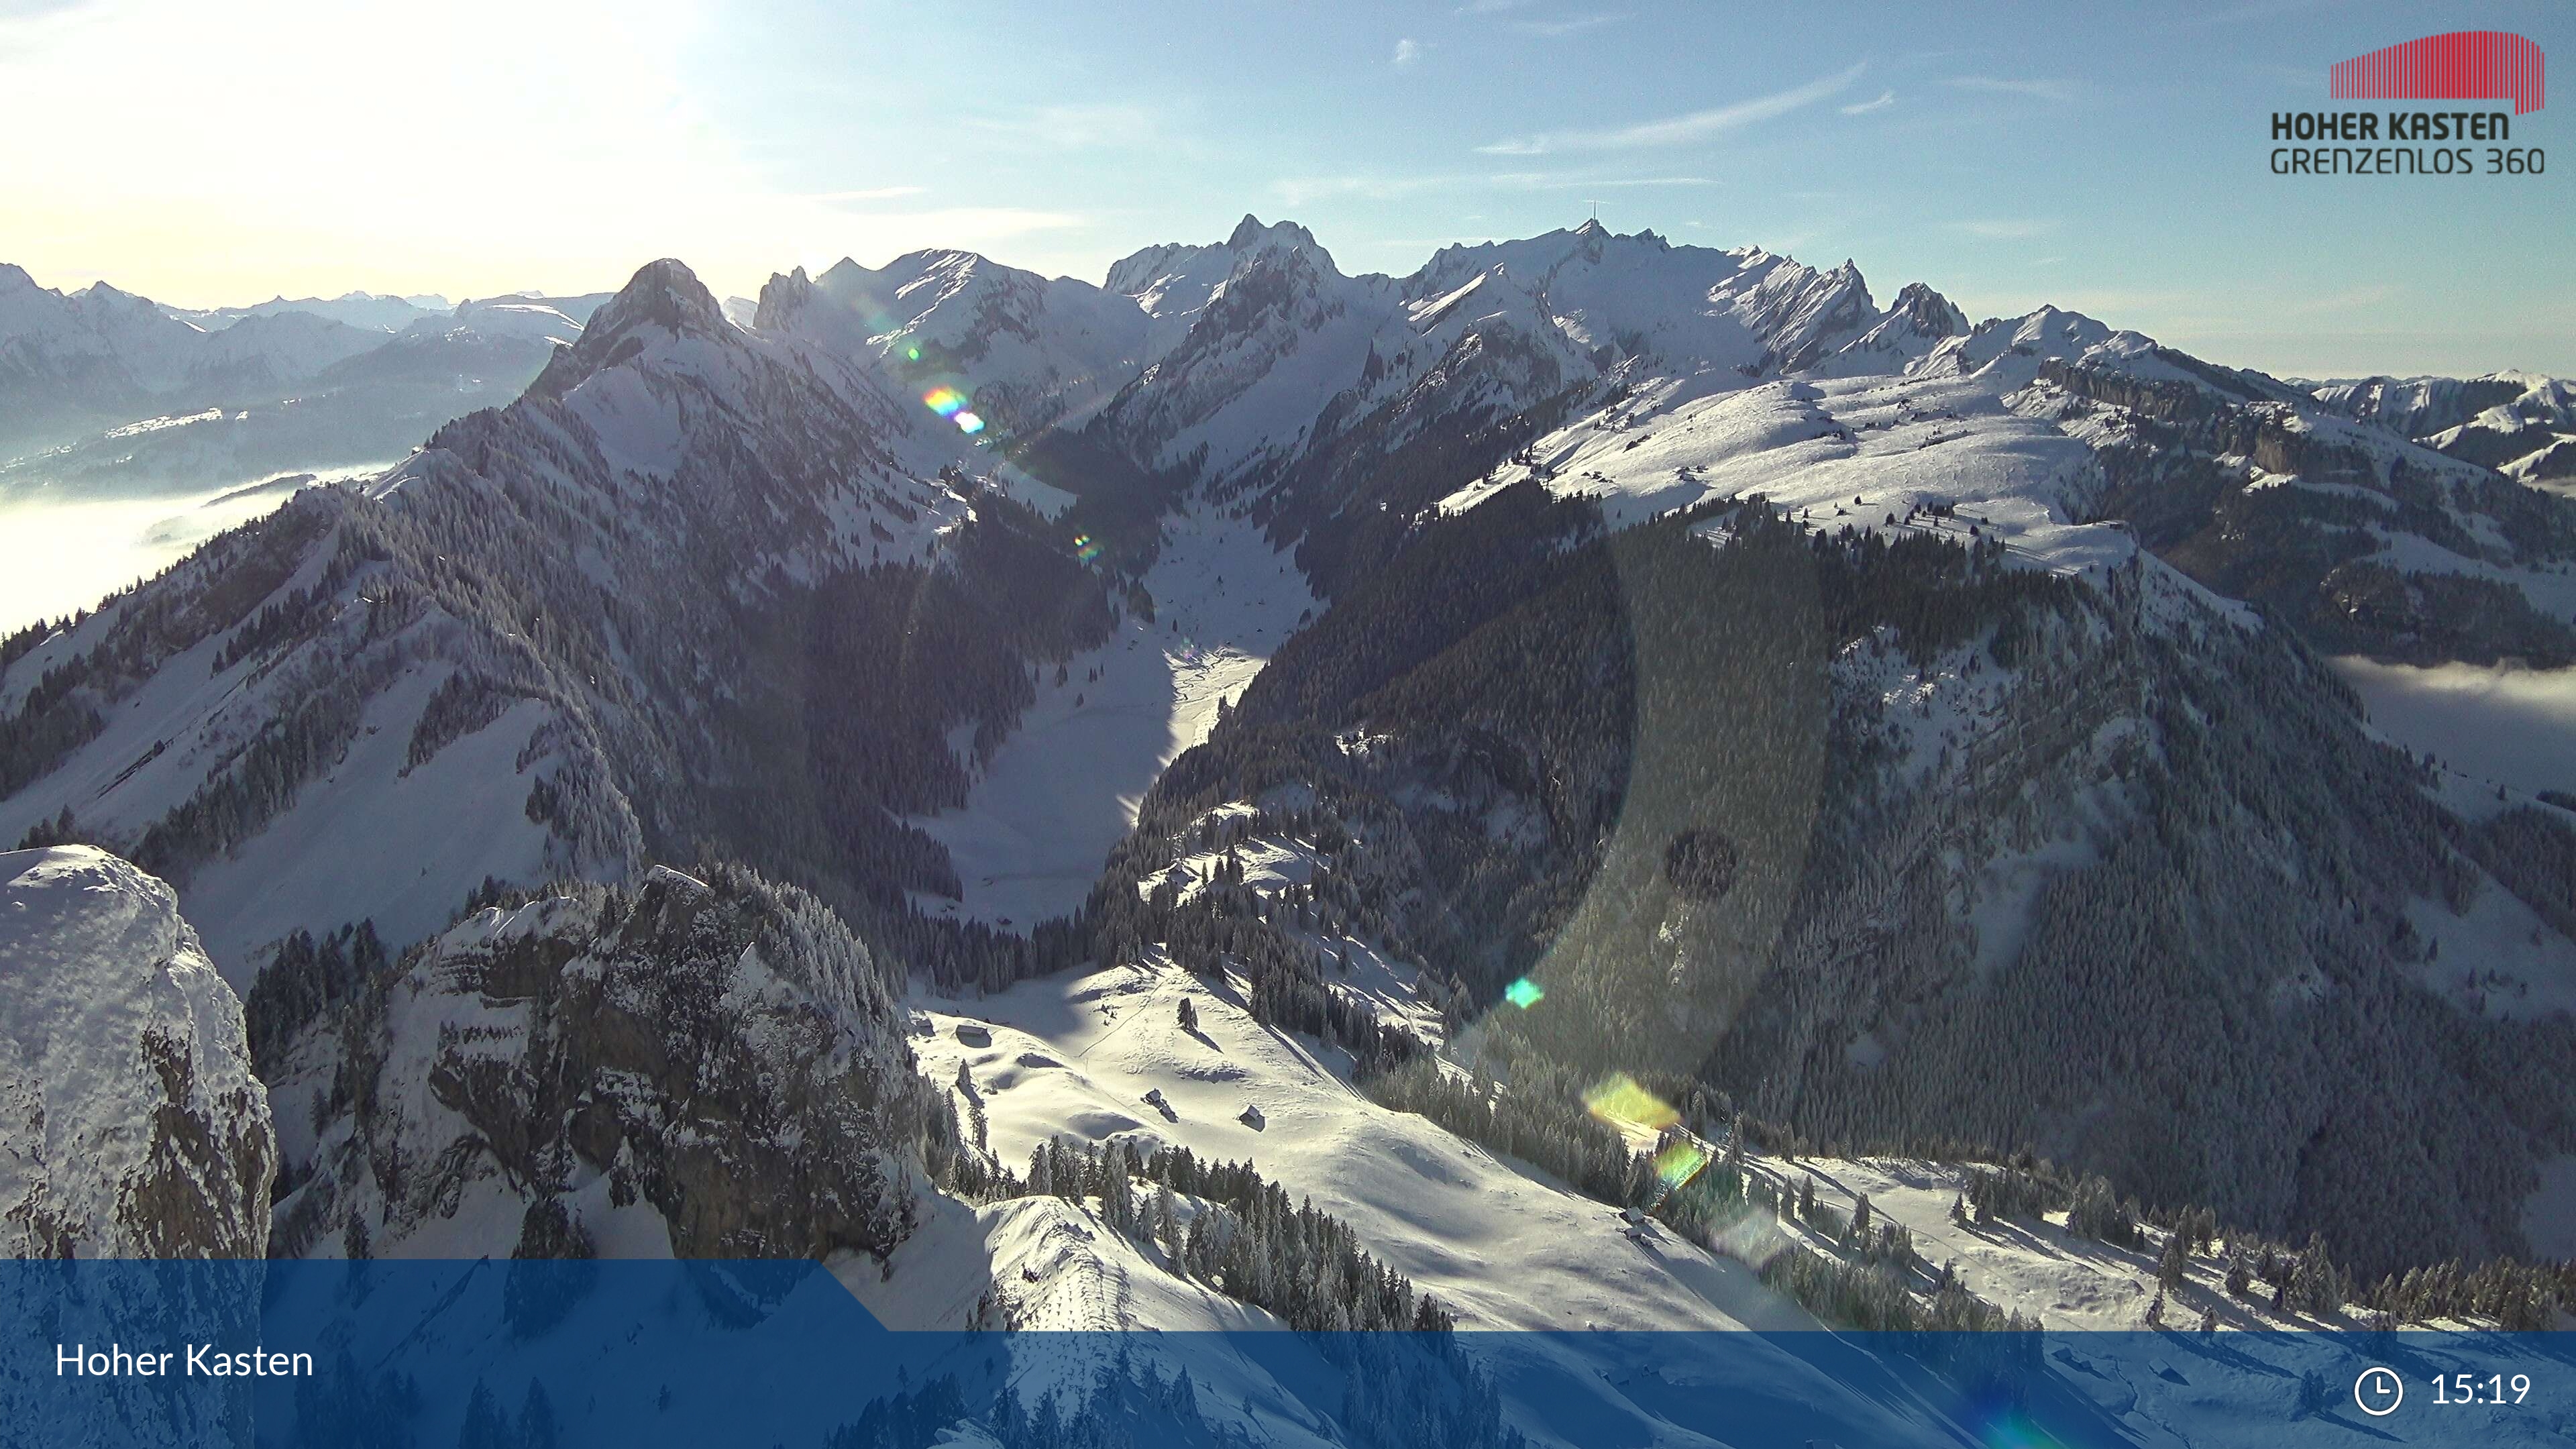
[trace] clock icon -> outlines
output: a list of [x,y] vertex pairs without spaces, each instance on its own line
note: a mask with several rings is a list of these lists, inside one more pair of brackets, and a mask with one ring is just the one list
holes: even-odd
[[2393,1370],[2379,1365],[2363,1370],[2357,1379],[2354,1388],[2354,1399],[2363,1413],[2375,1417],[2383,1417],[2394,1412],[2402,1402],[2404,1390],[2402,1382]]

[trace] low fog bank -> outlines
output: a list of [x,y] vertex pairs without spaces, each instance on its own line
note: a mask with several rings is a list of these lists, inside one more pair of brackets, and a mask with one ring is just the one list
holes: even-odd
[[2548,789],[2576,793],[2576,671],[2451,664],[2428,667],[2382,664],[2358,656],[2334,659],[2334,667],[2362,695],[2373,723],[2392,739],[2418,752],[2429,751],[2459,770],[2528,790]]
[[271,489],[228,487],[197,494],[151,499],[0,504],[0,635],[40,619],[57,618],[98,604],[104,597],[175,562],[212,535],[272,511],[292,495],[292,486]]

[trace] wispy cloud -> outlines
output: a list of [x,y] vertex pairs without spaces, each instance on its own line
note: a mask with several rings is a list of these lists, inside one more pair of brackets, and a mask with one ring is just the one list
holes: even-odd
[[1495,174],[1487,179],[1495,185],[1548,190],[1605,190],[1664,187],[1704,187],[1724,184],[1717,179],[1692,175],[1681,175],[1607,178],[1568,173],[1519,172]]
[[1165,144],[1170,132],[1161,113],[1152,107],[1129,103],[1078,103],[1030,107],[1016,112],[967,118],[966,124],[978,130],[1012,137],[1040,147],[1061,150],[1140,149]]
[[1614,129],[1552,132],[1501,141],[1476,149],[1485,155],[1539,155],[1571,151],[1611,151],[1679,146],[1700,141],[1808,106],[1847,89],[1866,69],[1865,61],[1837,74],[1795,88],[1723,106]]
[[815,193],[804,196],[805,200],[828,204],[840,204],[889,200],[924,194],[925,188],[917,185],[895,185],[883,187]]
[[1895,103],[1896,95],[1892,88],[1884,91],[1876,98],[1869,101],[1845,105],[1840,108],[1841,113],[1848,116],[1855,116],[1874,112],[1891,106]]
[[[1584,12],[1553,15],[1534,15],[1504,22],[1513,30],[1530,35],[1549,38],[1569,36],[1631,19],[1625,12]],[[1530,10],[1531,0],[1470,0],[1451,12],[1458,18],[1500,17]]]
[[2045,234],[2056,229],[2058,222],[2053,218],[1986,218],[1955,221],[1948,224],[1950,230],[1983,239],[1994,240],[2022,240]]
[[2010,78],[1979,75],[1945,77],[1944,84],[1958,89],[1983,93],[2016,95],[2063,103],[2071,101],[2075,93],[2074,87],[2066,81],[2050,79]]
[[1412,38],[1400,38],[1395,45],[1392,59],[1394,65],[1399,68],[1410,67],[1419,60],[1422,52],[1422,46]]
[[1630,17],[1621,13],[1595,13],[1550,19],[1529,19],[1510,22],[1512,28],[1526,34],[1547,38],[1559,38],[1574,35],[1624,21]]

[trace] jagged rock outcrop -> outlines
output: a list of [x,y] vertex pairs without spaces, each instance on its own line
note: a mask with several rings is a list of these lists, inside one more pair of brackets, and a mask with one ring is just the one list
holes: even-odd
[[0,1250],[20,1258],[259,1258],[267,1250],[269,1189],[278,1159],[267,1092],[253,1074],[240,1005],[206,957],[167,885],[102,850],[69,846],[0,853],[0,1118]]
[[901,969],[872,954],[815,898],[730,866],[698,878],[655,867],[636,889],[585,886],[470,915],[316,1024],[287,1055],[276,1080],[283,1098],[312,1104],[287,1140],[296,1186],[279,1204],[278,1254],[293,1256],[419,1251],[557,1256],[804,1257],[889,1251],[911,1228],[915,1166],[954,1145],[954,1120],[938,1112],[905,1044],[895,1002]]

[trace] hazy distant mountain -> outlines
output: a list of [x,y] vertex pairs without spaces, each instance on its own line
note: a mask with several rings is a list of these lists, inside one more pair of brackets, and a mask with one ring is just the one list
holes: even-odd
[[310,297],[291,300],[282,296],[246,307],[187,309],[163,305],[161,311],[208,331],[219,331],[247,318],[293,312],[321,317],[361,329],[395,333],[417,320],[452,310],[445,298],[432,295],[404,297],[352,291],[333,298]]
[[2497,470],[2525,482],[2566,486],[2576,482],[2576,382],[2533,374],[2500,371],[2473,378],[2378,378],[2326,384],[2315,388],[2317,398],[2340,413],[2376,423],[2456,457]]
[[280,473],[341,467],[398,458],[448,418],[510,398],[534,378],[555,346],[572,342],[601,297],[501,296],[431,309],[418,300],[355,294],[202,313],[169,310],[101,284],[67,295],[36,287],[20,269],[0,267],[0,497],[56,499],[108,497],[212,489]]

